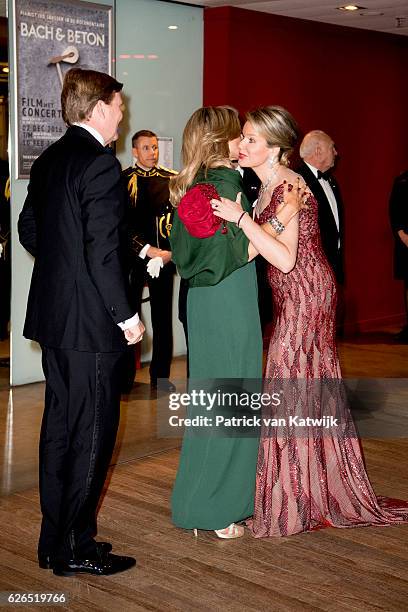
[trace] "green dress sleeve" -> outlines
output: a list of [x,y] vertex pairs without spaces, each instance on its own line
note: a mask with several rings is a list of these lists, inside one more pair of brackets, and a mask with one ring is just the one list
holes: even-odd
[[[249,241],[243,232],[233,223],[227,223],[228,233],[222,234],[222,225],[213,236],[206,238],[197,238],[190,235],[178,216],[176,208],[170,239],[172,250],[172,257],[182,278],[188,279],[190,287],[210,286],[215,285],[239,268],[248,263],[248,249]],[[195,184],[200,183],[211,183],[216,189],[220,196],[235,200],[238,192],[242,190],[242,182],[238,172],[225,168],[219,168],[211,170],[205,180],[196,180]],[[250,206],[243,193],[242,198],[242,205],[245,210],[250,211]]]

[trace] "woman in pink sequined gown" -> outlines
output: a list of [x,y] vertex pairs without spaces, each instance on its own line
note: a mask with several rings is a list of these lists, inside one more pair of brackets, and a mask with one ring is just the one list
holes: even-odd
[[[397,524],[408,521],[408,503],[376,497],[366,473],[360,445],[341,384],[341,374],[335,340],[336,287],[333,273],[322,250],[317,218],[317,202],[310,194],[307,207],[284,228],[276,223],[276,212],[281,209],[284,181],[298,187],[301,179],[287,167],[287,160],[297,140],[296,123],[288,112],[280,107],[265,107],[248,114],[240,147],[240,166],[253,168],[262,182],[253,220],[246,214],[240,219],[240,226],[260,254],[273,263],[268,265],[268,279],[272,288],[274,309],[274,326],[268,352],[265,375],[265,390],[276,390],[276,381],[280,381],[285,390],[284,400],[276,413],[265,411],[263,417],[284,417],[285,425],[267,426],[263,420],[257,468],[254,518],[247,524],[255,537],[285,536],[329,526],[344,527]],[[300,428],[289,424],[291,414],[305,416],[313,411],[313,415],[334,414],[339,417],[339,425],[326,428],[315,426]],[[239,204],[225,200],[214,203],[214,214],[236,223],[242,214]],[[266,229],[269,223],[280,234],[276,237]],[[299,410],[299,397],[303,404]]]

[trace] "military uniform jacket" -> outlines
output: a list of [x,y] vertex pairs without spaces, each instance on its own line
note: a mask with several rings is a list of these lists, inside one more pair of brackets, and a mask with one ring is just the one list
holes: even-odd
[[169,179],[178,173],[160,166],[145,170],[136,165],[123,171],[123,175],[128,195],[128,227],[130,235],[132,249],[137,255],[146,244],[165,250],[171,250],[169,238],[173,220],[173,208],[169,200]]

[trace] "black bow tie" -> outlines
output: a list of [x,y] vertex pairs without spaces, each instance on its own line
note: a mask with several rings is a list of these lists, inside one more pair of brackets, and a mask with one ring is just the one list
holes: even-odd
[[319,169],[317,172],[317,178],[319,179],[323,179],[327,181],[328,181],[330,177],[330,173],[329,171],[321,172]]

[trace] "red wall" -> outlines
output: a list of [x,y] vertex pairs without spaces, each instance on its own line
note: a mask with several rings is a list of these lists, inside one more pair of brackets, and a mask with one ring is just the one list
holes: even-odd
[[314,129],[323,129],[334,139],[340,156],[336,170],[345,205],[346,249],[346,322],[350,329],[370,329],[392,322],[398,325],[403,319],[403,292],[401,283],[393,280],[392,267],[393,240],[390,232],[388,216],[388,197],[394,177],[408,167],[408,38],[271,15],[232,7],[205,9],[204,86],[204,104],[231,104],[243,112],[261,104],[279,104],[286,107],[295,117],[304,132]]

